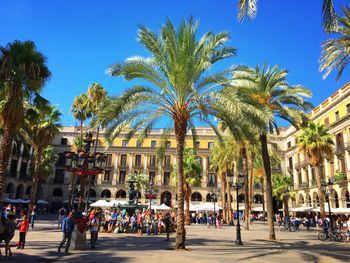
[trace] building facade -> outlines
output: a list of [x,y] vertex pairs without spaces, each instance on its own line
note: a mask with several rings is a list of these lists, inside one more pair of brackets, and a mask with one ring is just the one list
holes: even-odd
[[[157,148],[162,140],[163,129],[154,129],[140,146],[137,142],[137,138],[133,137],[129,141],[125,139],[126,133],[122,134],[108,147],[103,138],[103,130],[97,142],[97,151],[107,153],[107,166],[105,171],[94,178],[90,196],[92,200],[105,199],[128,199],[128,191],[126,182],[129,176],[136,173],[141,173],[147,176],[154,184],[158,191],[157,204],[165,203],[170,206],[175,206],[177,201],[176,192],[171,173],[176,162],[175,155],[176,144],[174,134],[170,134],[166,145],[165,156],[162,164],[157,161]],[[323,124],[327,126],[334,137],[335,144],[334,155],[326,159],[322,168],[322,176],[325,180],[329,178],[335,183],[331,194],[331,206],[343,208],[350,207],[349,189],[350,185],[350,81],[312,110],[309,114],[310,119]],[[290,207],[318,207],[318,197],[315,176],[314,172],[303,152],[298,149],[297,138],[300,132],[293,127],[281,127],[279,134],[273,134],[269,136],[270,146],[281,156],[281,165],[272,169],[292,177],[297,194],[296,199],[290,199]],[[47,200],[53,209],[57,209],[68,202],[72,175],[64,169],[65,152],[71,151],[74,138],[80,136],[79,127],[70,126],[62,128],[61,132],[53,141],[53,145],[59,156],[59,159],[55,166],[55,173],[48,178],[41,188],[40,198]],[[220,181],[217,175],[210,167],[210,154],[217,136],[212,129],[204,127],[197,127],[196,132],[198,140],[196,141],[197,159],[202,171],[202,181],[193,187],[191,199],[193,203],[209,202],[213,201],[211,193],[216,193],[220,186]],[[28,199],[31,189],[31,179],[29,172],[31,157],[33,151],[30,146],[22,143],[14,143],[10,158],[6,191],[6,196],[13,199]],[[262,198],[261,186],[257,184],[254,188],[253,207],[261,206]],[[186,147],[194,147],[190,131],[186,139]],[[142,203],[148,202],[142,189],[139,189],[139,196]],[[241,191],[238,202],[243,204],[245,195]],[[87,188],[84,194],[87,196]],[[235,203],[235,197],[231,198]],[[78,185],[82,182],[78,181]]]

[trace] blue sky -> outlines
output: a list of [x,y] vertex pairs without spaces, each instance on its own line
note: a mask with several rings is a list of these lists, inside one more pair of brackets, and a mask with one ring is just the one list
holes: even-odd
[[[231,35],[230,45],[236,47],[238,51],[237,56],[220,64],[217,68],[224,68],[236,64],[246,64],[252,66],[265,63],[271,64],[279,64],[290,71],[288,79],[291,84],[302,84],[313,91],[312,103],[318,104],[348,81],[349,70],[345,71],[340,81],[336,83],[334,72],[324,81],[319,70],[318,60],[321,52],[321,43],[330,37],[323,32],[321,22],[321,0],[296,1],[292,0],[259,0],[257,19],[253,21],[237,22],[237,0],[175,0],[171,1],[153,0],[131,0],[127,1],[105,0],[101,1],[83,0],[53,0],[49,1],[31,0],[1,0],[0,33],[0,45],[3,46],[14,40],[32,40],[36,43],[38,50],[47,56],[52,75],[42,94],[61,109],[63,116],[62,121],[64,125],[73,125],[77,123],[68,111],[75,96],[85,91],[92,82],[100,82],[111,95],[117,95],[132,84],[120,78],[113,78],[106,75],[105,70],[114,63],[122,61],[132,55],[148,55],[136,41],[138,25],[144,25],[157,32],[168,16],[176,25],[183,18],[193,14],[200,21],[199,34],[209,31],[229,31]],[[337,10],[348,1],[344,0],[334,0]]]

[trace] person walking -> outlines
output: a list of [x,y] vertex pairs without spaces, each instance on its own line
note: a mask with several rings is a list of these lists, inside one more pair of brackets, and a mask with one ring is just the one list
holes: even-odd
[[166,213],[166,215],[163,221],[164,221],[166,236],[166,237],[165,241],[169,241],[170,233],[171,229],[170,229],[173,223],[170,217],[170,213]]
[[58,228],[59,230],[62,226],[62,223],[66,215],[66,209],[63,207],[59,209],[58,214]]
[[13,239],[15,232],[16,227],[15,218],[15,214],[14,212],[10,212],[7,216],[7,228],[5,242],[5,256],[11,257],[12,256],[12,252],[9,243],[10,245],[10,241]]
[[100,221],[98,215],[98,213],[95,214],[94,213],[92,219],[91,217],[90,228],[90,239],[91,249],[95,249],[96,242],[98,238],[98,234]]
[[26,215],[24,215],[22,219],[18,225],[19,233],[19,245],[18,243],[17,249],[24,249],[26,236],[27,230],[28,232],[29,224],[28,219]]
[[37,208],[34,204],[31,214],[30,222],[31,224],[31,229],[35,228],[34,227],[35,220],[36,216]]
[[67,256],[69,249],[71,241],[72,234],[74,229],[74,225],[73,214],[71,211],[68,216],[64,218],[63,222],[62,223],[62,228],[63,238],[59,245],[58,249],[58,253],[62,252],[61,251],[61,249],[64,245],[66,242],[65,253]]

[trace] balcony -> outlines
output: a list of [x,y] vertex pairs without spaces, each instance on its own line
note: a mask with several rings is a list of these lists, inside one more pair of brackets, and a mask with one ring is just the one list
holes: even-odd
[[317,182],[315,181],[311,181],[310,188],[316,188],[317,186]]
[[300,189],[304,189],[309,188],[309,183],[307,182],[302,182],[301,187],[300,185]]
[[291,172],[293,171],[293,165],[289,165],[287,168],[288,171]]
[[148,169],[155,170],[157,166],[156,167],[156,163],[151,163],[148,165]]
[[120,168],[127,168],[127,162],[120,162]]
[[346,172],[340,172],[334,175],[334,181],[336,182],[343,181],[347,180],[347,176]]
[[135,162],[135,164],[134,168],[137,169],[142,169],[142,163],[140,162]]
[[344,145],[340,144],[338,145],[337,145],[334,151],[334,154],[338,156],[343,154],[345,150],[345,149]]
[[344,150],[350,151],[350,141],[347,141],[344,147],[346,149]]

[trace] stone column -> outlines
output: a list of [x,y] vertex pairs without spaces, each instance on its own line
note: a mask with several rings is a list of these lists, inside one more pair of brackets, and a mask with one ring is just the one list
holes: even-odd
[[143,165],[144,169],[143,167],[144,172],[143,172],[145,176],[147,174],[147,170],[148,158],[148,154],[144,154],[144,161]]
[[155,182],[155,185],[159,186],[157,185],[160,184],[161,184],[162,180],[162,165],[160,162],[158,165],[158,180],[155,180],[154,184]]
[[129,165],[129,174],[134,174],[132,173],[133,161],[133,155],[135,154],[130,154]]
[[22,160],[24,146],[22,142],[20,149],[20,152],[18,160],[18,162],[16,170],[16,178],[19,178],[20,176],[20,172]]
[[[350,159],[348,150],[345,150],[345,154],[346,168],[346,172],[349,171],[350,171]],[[344,145],[347,146],[348,146],[347,143],[348,143],[347,139],[348,141],[347,137],[346,128],[343,133]]]
[[115,155],[115,159],[114,168],[112,180],[112,185],[116,185],[117,183],[118,171],[118,167],[119,155],[117,152]]
[[207,157],[206,155],[203,159],[202,157],[203,162],[202,163],[202,178],[201,182],[202,180],[201,185],[202,187],[206,187],[207,183],[207,179],[208,177],[207,172],[208,174],[207,168],[208,164],[207,166]]
[[32,159],[33,151],[34,151],[33,147],[31,147],[29,153],[29,161],[28,159],[27,169],[26,173],[28,174],[29,172]]
[[296,169],[295,168],[296,162],[296,158],[293,154],[292,158],[293,162],[293,166],[292,173],[294,185],[297,185],[299,183],[298,180],[298,173]]
[[312,169],[310,165],[308,165],[308,171],[309,177],[309,181],[308,182],[310,188],[312,184]]

